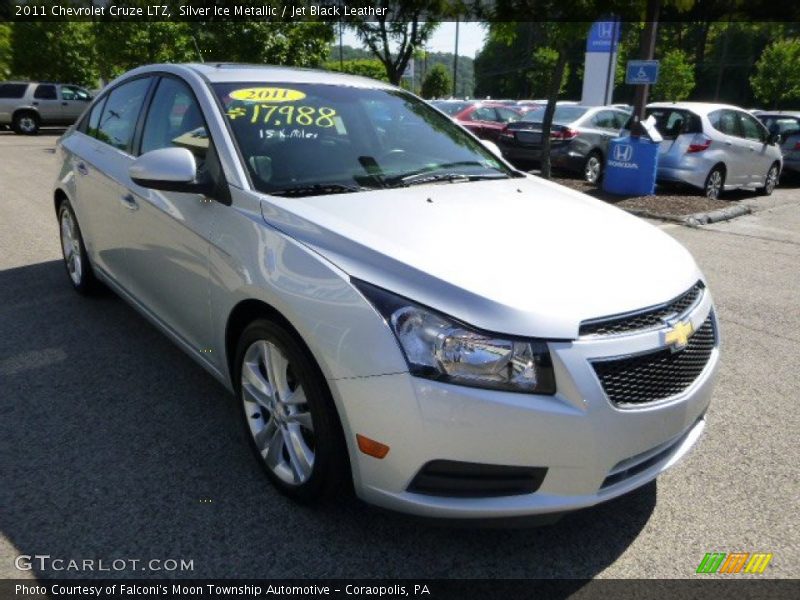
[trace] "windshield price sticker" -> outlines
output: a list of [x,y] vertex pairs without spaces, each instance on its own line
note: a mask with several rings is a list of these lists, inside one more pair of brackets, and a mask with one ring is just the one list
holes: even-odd
[[230,93],[231,98],[247,102],[293,102],[304,99],[306,95],[304,92],[292,89],[275,87],[255,87],[238,89]]
[[285,125],[315,126],[322,128],[336,127],[337,115],[335,109],[323,106],[319,107],[304,105],[293,105],[257,104],[253,103],[243,106],[235,106],[228,109],[226,115],[232,120],[243,118],[253,124],[266,125],[278,127]]

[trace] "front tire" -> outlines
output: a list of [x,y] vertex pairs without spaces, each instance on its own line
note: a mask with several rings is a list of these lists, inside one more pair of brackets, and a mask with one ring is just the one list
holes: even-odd
[[279,491],[301,503],[311,503],[330,497],[344,489],[349,475],[346,446],[338,417],[327,384],[312,357],[292,332],[279,322],[267,319],[259,319],[250,324],[243,332],[237,346],[234,379],[245,430],[259,461],[269,478]]
[[724,188],[725,172],[723,168],[718,165],[713,168],[709,173],[704,184],[704,195],[708,198],[713,200],[718,199]]
[[71,283],[76,291],[83,295],[90,295],[96,292],[100,286],[94,275],[85,247],[82,235],[74,212],[68,200],[64,199],[59,205],[58,212],[61,245],[65,268]]
[[770,168],[765,178],[764,186],[758,187],[758,194],[765,196],[770,196],[778,184],[780,173],[778,163],[773,163]]

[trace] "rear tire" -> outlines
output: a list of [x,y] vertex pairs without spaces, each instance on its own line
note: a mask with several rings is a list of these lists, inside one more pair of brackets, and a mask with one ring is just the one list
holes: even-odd
[[758,188],[758,194],[765,196],[770,196],[779,182],[780,171],[777,162],[772,164],[765,178],[765,185]]
[[74,289],[82,295],[93,295],[102,287],[93,272],[85,247],[82,235],[74,212],[68,200],[63,198],[58,208],[58,215],[62,253],[67,274]]
[[724,189],[725,173],[724,168],[717,164],[709,173],[704,184],[704,195],[710,199],[718,199]]
[[38,134],[39,128],[39,119],[37,115],[30,111],[23,111],[14,115],[13,122],[13,131],[19,135],[34,135]]
[[252,448],[270,480],[280,492],[301,503],[314,503],[347,491],[350,478],[347,450],[339,419],[329,389],[316,363],[294,333],[281,323],[270,319],[257,319],[245,329],[238,341],[234,369],[234,382],[244,428]]
[[592,151],[585,161],[583,170],[584,180],[588,183],[597,184],[601,181],[603,174],[603,162],[601,154],[596,151]]

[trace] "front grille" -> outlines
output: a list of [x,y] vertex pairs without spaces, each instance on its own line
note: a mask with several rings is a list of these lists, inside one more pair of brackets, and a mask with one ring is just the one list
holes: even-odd
[[547,467],[526,467],[484,464],[445,460],[436,460],[426,463],[414,478],[408,488],[409,491],[427,495],[453,497],[498,497],[533,493],[539,488],[547,472]]
[[664,304],[632,313],[600,318],[582,322],[579,329],[579,336],[606,336],[650,329],[664,326],[665,319],[682,315],[698,301],[702,294],[705,285],[699,280],[693,287],[676,298]]
[[662,400],[683,392],[698,378],[708,362],[714,348],[716,339],[713,313],[689,340],[688,345],[683,350],[674,352],[670,349],[625,358],[594,361],[592,365],[609,400],[618,405],[631,404],[635,405]]

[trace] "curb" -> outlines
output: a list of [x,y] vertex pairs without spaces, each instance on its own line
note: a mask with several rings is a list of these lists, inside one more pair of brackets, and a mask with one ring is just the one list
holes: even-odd
[[697,227],[713,223],[730,220],[738,217],[752,213],[752,209],[748,206],[740,204],[735,206],[725,208],[703,213],[696,213],[683,218],[684,224],[691,227]]
[[625,211],[639,217],[677,223],[690,227],[697,227],[713,223],[730,220],[753,212],[749,206],[741,205],[737,205],[712,211],[696,213],[690,215],[680,216],[666,215],[655,213],[645,209],[634,209],[624,208]]

